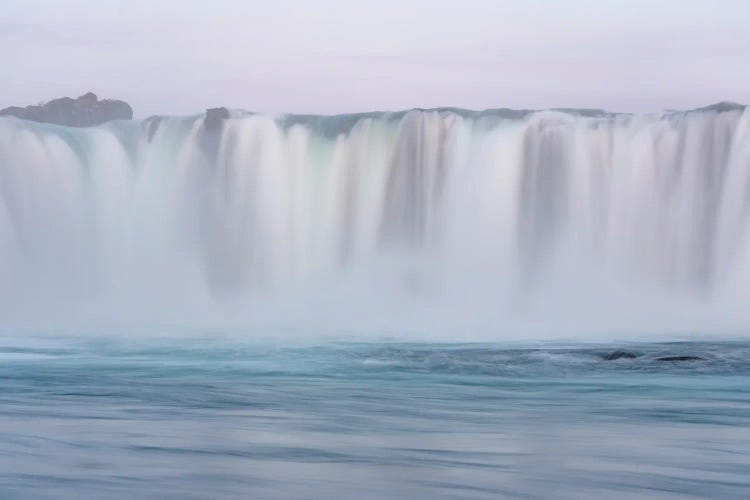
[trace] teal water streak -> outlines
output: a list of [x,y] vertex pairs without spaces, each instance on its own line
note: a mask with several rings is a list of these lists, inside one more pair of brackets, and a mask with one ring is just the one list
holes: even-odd
[[[598,344],[501,345],[479,344],[332,343],[312,345],[267,344],[223,338],[127,340],[112,338],[50,338],[2,337],[0,358],[0,495],[4,498],[387,498],[496,498],[500,496],[578,498],[748,497],[750,484],[750,342],[688,342],[604,345]],[[620,348],[639,357],[606,362],[602,357]],[[689,354],[703,360],[667,363],[658,357]]]

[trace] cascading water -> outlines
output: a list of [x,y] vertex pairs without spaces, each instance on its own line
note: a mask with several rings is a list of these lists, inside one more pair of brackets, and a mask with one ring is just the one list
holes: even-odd
[[227,317],[240,324],[275,316],[305,328],[311,318],[346,318],[410,328],[426,317],[433,325],[484,328],[501,337],[512,320],[537,322],[547,334],[561,327],[564,318],[596,318],[595,329],[618,330],[626,320],[640,327],[689,318],[697,310],[711,311],[709,322],[731,317],[734,327],[750,326],[750,313],[742,315],[744,294],[750,289],[750,112],[746,107],[722,104],[694,111],[639,115],[568,111],[519,112],[506,110],[475,112],[450,109],[322,117],[253,115],[239,112],[213,130],[200,118],[159,118],[78,129],[0,118],[0,319],[7,323],[60,318],[153,319],[189,324],[202,317],[208,324]]

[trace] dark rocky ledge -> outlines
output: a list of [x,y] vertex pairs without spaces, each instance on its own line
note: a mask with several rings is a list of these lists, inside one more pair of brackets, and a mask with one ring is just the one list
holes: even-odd
[[220,107],[218,108],[211,108],[207,109],[203,120],[203,124],[198,136],[198,142],[205,155],[213,163],[218,154],[221,136],[225,121],[231,117],[231,112],[226,108]]
[[601,356],[603,360],[610,361],[618,360],[623,359],[634,359],[640,356],[638,354],[627,351],[618,350],[613,352],[604,354]]
[[228,109],[224,107],[220,107],[218,108],[210,108],[206,110],[204,121],[204,127],[208,130],[218,130],[222,128],[224,121],[230,118],[230,113]]
[[0,116],[14,116],[21,119],[74,127],[86,127],[98,125],[113,120],[131,120],[133,116],[133,110],[126,102],[119,100],[99,100],[95,94],[89,92],[75,99],[66,97],[52,100],[48,102],[23,108],[19,107],[10,107],[0,110]]
[[697,361],[701,361],[705,359],[697,356],[681,355],[675,356],[666,356],[657,358],[657,361],[668,362],[676,362]]

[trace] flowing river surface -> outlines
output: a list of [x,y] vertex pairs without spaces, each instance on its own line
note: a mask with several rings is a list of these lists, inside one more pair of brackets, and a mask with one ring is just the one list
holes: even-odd
[[[377,342],[276,343],[239,340],[235,336],[162,337],[142,339],[4,335],[0,341],[0,498],[550,498],[748,498],[750,484],[750,342],[708,341],[626,343],[460,344]],[[606,360],[618,350],[638,357]],[[659,360],[683,356],[701,359]]]
[[588,110],[533,111],[436,109],[329,116],[263,115],[232,110],[227,118],[155,117],[79,129],[0,117],[0,498],[630,498],[750,498],[750,192],[750,108],[722,103],[697,110],[627,115]]

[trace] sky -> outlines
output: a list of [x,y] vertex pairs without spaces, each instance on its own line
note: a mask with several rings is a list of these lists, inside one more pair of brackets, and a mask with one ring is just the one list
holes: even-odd
[[504,107],[528,109],[555,107],[599,108],[634,112],[693,108],[724,100],[750,104],[750,0],[382,0],[376,1],[342,0],[0,0],[0,107],[31,104],[63,96],[76,96],[92,90],[101,97],[126,99],[139,118],[155,114],[195,114],[215,105],[261,112],[333,113],[453,106],[475,109]]

